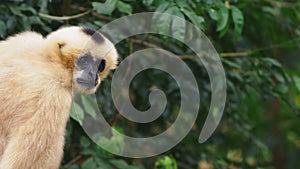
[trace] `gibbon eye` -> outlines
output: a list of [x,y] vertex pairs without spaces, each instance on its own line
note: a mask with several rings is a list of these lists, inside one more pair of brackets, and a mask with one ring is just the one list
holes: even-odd
[[101,62],[98,68],[98,73],[100,73],[104,71],[106,65],[106,61],[104,59],[102,60],[101,61]]
[[85,54],[78,59],[76,65],[77,63],[77,67],[78,66],[82,69],[86,69],[92,62],[92,58],[89,54]]
[[79,61],[80,63],[84,64],[88,64],[88,58],[86,57],[81,57]]

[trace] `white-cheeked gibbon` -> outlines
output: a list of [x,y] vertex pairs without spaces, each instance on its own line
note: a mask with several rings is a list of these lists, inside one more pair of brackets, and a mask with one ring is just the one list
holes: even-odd
[[65,129],[69,116],[69,110],[71,106],[72,97],[74,92],[81,92],[89,94],[95,92],[101,82],[107,75],[110,70],[116,68],[118,55],[114,46],[108,39],[98,32],[91,28],[74,26],[62,28],[52,33],[45,37],[35,32],[27,32],[21,33],[0,42],[0,169],[58,169],[63,155]]

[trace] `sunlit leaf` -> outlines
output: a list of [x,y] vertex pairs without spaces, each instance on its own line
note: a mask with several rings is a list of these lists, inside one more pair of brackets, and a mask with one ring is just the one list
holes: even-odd
[[168,156],[164,156],[159,158],[158,159],[155,163],[155,167],[167,169],[175,169],[179,168],[177,166],[176,160],[172,157]]

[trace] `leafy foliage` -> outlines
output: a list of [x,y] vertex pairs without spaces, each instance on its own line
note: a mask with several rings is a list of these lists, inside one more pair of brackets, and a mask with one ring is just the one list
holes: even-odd
[[[80,126],[82,120],[87,116],[96,117],[90,101],[82,97],[80,102],[86,106],[81,109],[80,105],[74,104],[70,113],[71,117],[67,127],[65,155],[61,169],[108,169],[112,168],[127,169],[158,168],[170,169],[183,168],[265,168],[295,168],[300,165],[299,160],[300,139],[299,124],[300,91],[299,46],[300,37],[299,18],[300,1],[254,0],[249,1],[229,0],[144,0],[140,1],[126,0],[94,0],[90,1],[78,0],[12,0],[0,2],[0,38],[4,39],[9,36],[24,30],[33,30],[46,34],[62,26],[69,25],[82,25],[97,28],[114,19],[128,14],[151,11],[175,15],[192,23],[204,32],[212,42],[221,56],[229,56],[221,59],[226,71],[227,83],[227,104],[222,122],[218,129],[206,144],[199,144],[197,140],[209,108],[210,102],[210,85],[208,76],[203,66],[194,61],[194,54],[189,48],[175,40],[168,37],[156,35],[143,35],[135,36],[121,42],[116,46],[122,60],[132,52],[143,48],[156,46],[177,54],[184,60],[191,69],[197,79],[201,96],[201,112],[192,130],[186,138],[174,148],[164,154],[154,157],[143,159],[133,159],[118,157],[100,148],[88,138]],[[101,84],[101,88],[97,93],[99,106],[108,122],[119,132],[128,135],[143,137],[156,135],[168,128],[176,118],[180,103],[180,95],[177,84],[172,77],[160,71],[150,70],[139,74],[131,84],[130,91],[131,100],[136,109],[145,110],[150,106],[147,100],[149,92],[156,87],[164,91],[168,99],[168,103],[165,111],[160,118],[149,124],[137,124],[129,121],[118,114],[110,97],[110,83],[111,75]],[[160,31],[165,32],[171,30],[173,34],[183,38],[187,36],[185,31],[186,25],[177,25],[175,20],[165,20],[154,17]],[[112,137],[108,139],[100,136],[98,141],[113,146],[119,151],[123,151],[123,140],[112,132]],[[83,14],[72,18],[61,19],[60,16],[68,16],[76,14]],[[73,112],[76,107],[77,113]]]

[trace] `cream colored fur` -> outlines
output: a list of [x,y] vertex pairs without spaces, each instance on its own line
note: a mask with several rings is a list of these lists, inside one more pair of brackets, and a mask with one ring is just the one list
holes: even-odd
[[[74,63],[79,54],[87,50],[94,54],[104,57],[107,61],[107,65],[104,71],[100,76],[101,80],[105,77],[110,69],[114,69],[117,62],[117,54],[113,45],[106,38],[104,43],[100,44],[94,43],[90,37],[80,31],[80,27],[70,27],[61,29],[44,38],[39,34],[32,32],[25,32],[0,42],[0,169],[58,169],[63,155],[65,127],[69,117],[69,111],[72,99],[73,91],[72,92],[73,85]],[[96,87],[93,91],[85,91],[82,89],[75,89],[81,92],[90,93],[96,91]],[[87,41],[89,47],[85,49]],[[61,44],[64,47],[60,48]]]

